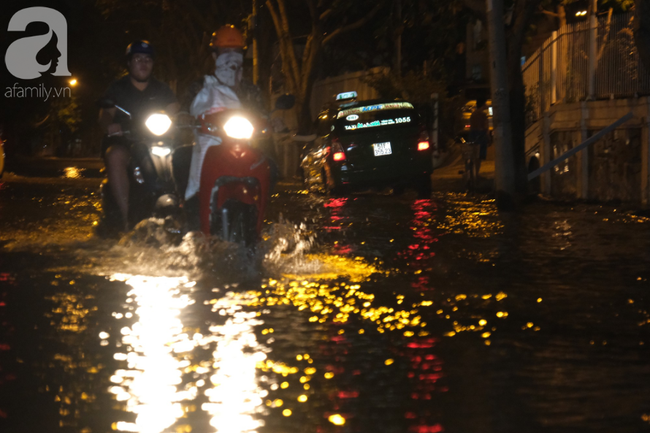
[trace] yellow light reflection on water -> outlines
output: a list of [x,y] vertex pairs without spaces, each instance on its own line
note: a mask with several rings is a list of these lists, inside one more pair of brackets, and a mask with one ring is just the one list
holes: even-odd
[[66,178],[75,179],[81,178],[82,176],[83,169],[79,169],[78,167],[66,167],[64,170],[64,175]]
[[477,202],[462,194],[449,194],[450,205],[457,211],[454,213],[449,213],[444,220],[436,223],[438,229],[455,233],[463,233],[470,237],[488,238],[501,233],[504,227],[503,223],[497,218],[498,214],[494,199]]
[[363,292],[360,284],[326,284],[322,281],[299,281],[283,279],[284,280],[270,280],[268,285],[263,285],[263,291],[258,293],[258,298],[251,306],[293,305],[302,311],[307,309],[316,314],[307,319],[311,322],[324,323],[329,320],[338,323],[346,323],[353,315],[377,324],[377,330],[381,332],[397,330],[401,330],[407,327],[425,327],[426,323],[422,321],[417,309],[401,310],[383,306],[373,307],[375,295]]
[[339,414],[333,414],[335,415],[331,415],[328,419],[330,422],[336,425],[341,426],[345,424],[345,418]]
[[382,263],[370,263],[365,261],[360,258],[353,259],[345,256],[322,254],[306,254],[305,258],[307,262],[318,264],[317,269],[306,275],[298,275],[284,272],[283,277],[290,280],[302,281],[306,276],[311,280],[333,280],[342,276],[347,276],[350,282],[361,282],[366,281],[372,274],[381,274],[388,275],[389,271],[379,269]]

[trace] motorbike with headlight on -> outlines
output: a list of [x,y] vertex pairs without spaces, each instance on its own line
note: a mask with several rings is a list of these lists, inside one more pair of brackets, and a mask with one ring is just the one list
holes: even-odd
[[[252,143],[270,136],[270,130],[266,121],[248,111],[231,109],[208,115],[199,116],[201,132],[221,138],[221,145],[208,147],[201,170],[199,197],[199,215],[201,232],[209,236],[216,236],[224,240],[252,247],[259,240],[263,225],[265,211],[271,196],[272,180],[272,164],[264,153],[254,147]],[[276,101],[275,110],[286,110],[293,107],[296,99],[291,95],[282,95]]]
[[[163,218],[180,216],[179,197],[174,179],[172,162],[174,152],[179,146],[174,140],[172,119],[163,112],[150,113],[145,119],[134,119],[130,113],[108,99],[102,99],[97,103],[102,109],[115,108],[126,114],[129,119],[129,128],[123,128],[122,135],[130,145],[131,155],[128,171],[129,177],[129,205],[128,226],[133,227],[142,220],[152,217]],[[103,213],[100,225],[101,231],[108,233],[118,232],[123,228],[121,214],[111,191],[108,179],[104,179],[101,190]]]

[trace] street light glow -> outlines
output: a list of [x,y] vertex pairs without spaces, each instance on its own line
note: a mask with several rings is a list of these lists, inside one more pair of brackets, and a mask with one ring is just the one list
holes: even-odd
[[75,79],[71,79],[69,82],[69,83],[71,86],[75,86],[77,84],[77,80]]

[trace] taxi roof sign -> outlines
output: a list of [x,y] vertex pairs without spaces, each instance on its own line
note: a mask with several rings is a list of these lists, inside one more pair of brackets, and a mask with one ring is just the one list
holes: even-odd
[[336,95],[336,101],[341,101],[352,100],[356,99],[358,95],[356,91],[350,91],[348,92],[341,93]]
[[351,108],[338,112],[337,118],[345,117],[350,115],[368,112],[388,110],[405,109],[414,109],[414,106],[408,102],[403,102],[398,101],[394,102],[390,102]]

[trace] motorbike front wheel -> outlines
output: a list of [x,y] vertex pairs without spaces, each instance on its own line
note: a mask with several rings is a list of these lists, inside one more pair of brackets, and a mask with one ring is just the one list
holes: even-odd
[[246,204],[236,200],[227,200],[221,209],[217,210],[213,214],[211,230],[211,234],[216,235],[226,241],[235,243],[249,247],[253,246],[257,240],[257,209],[254,205]]

